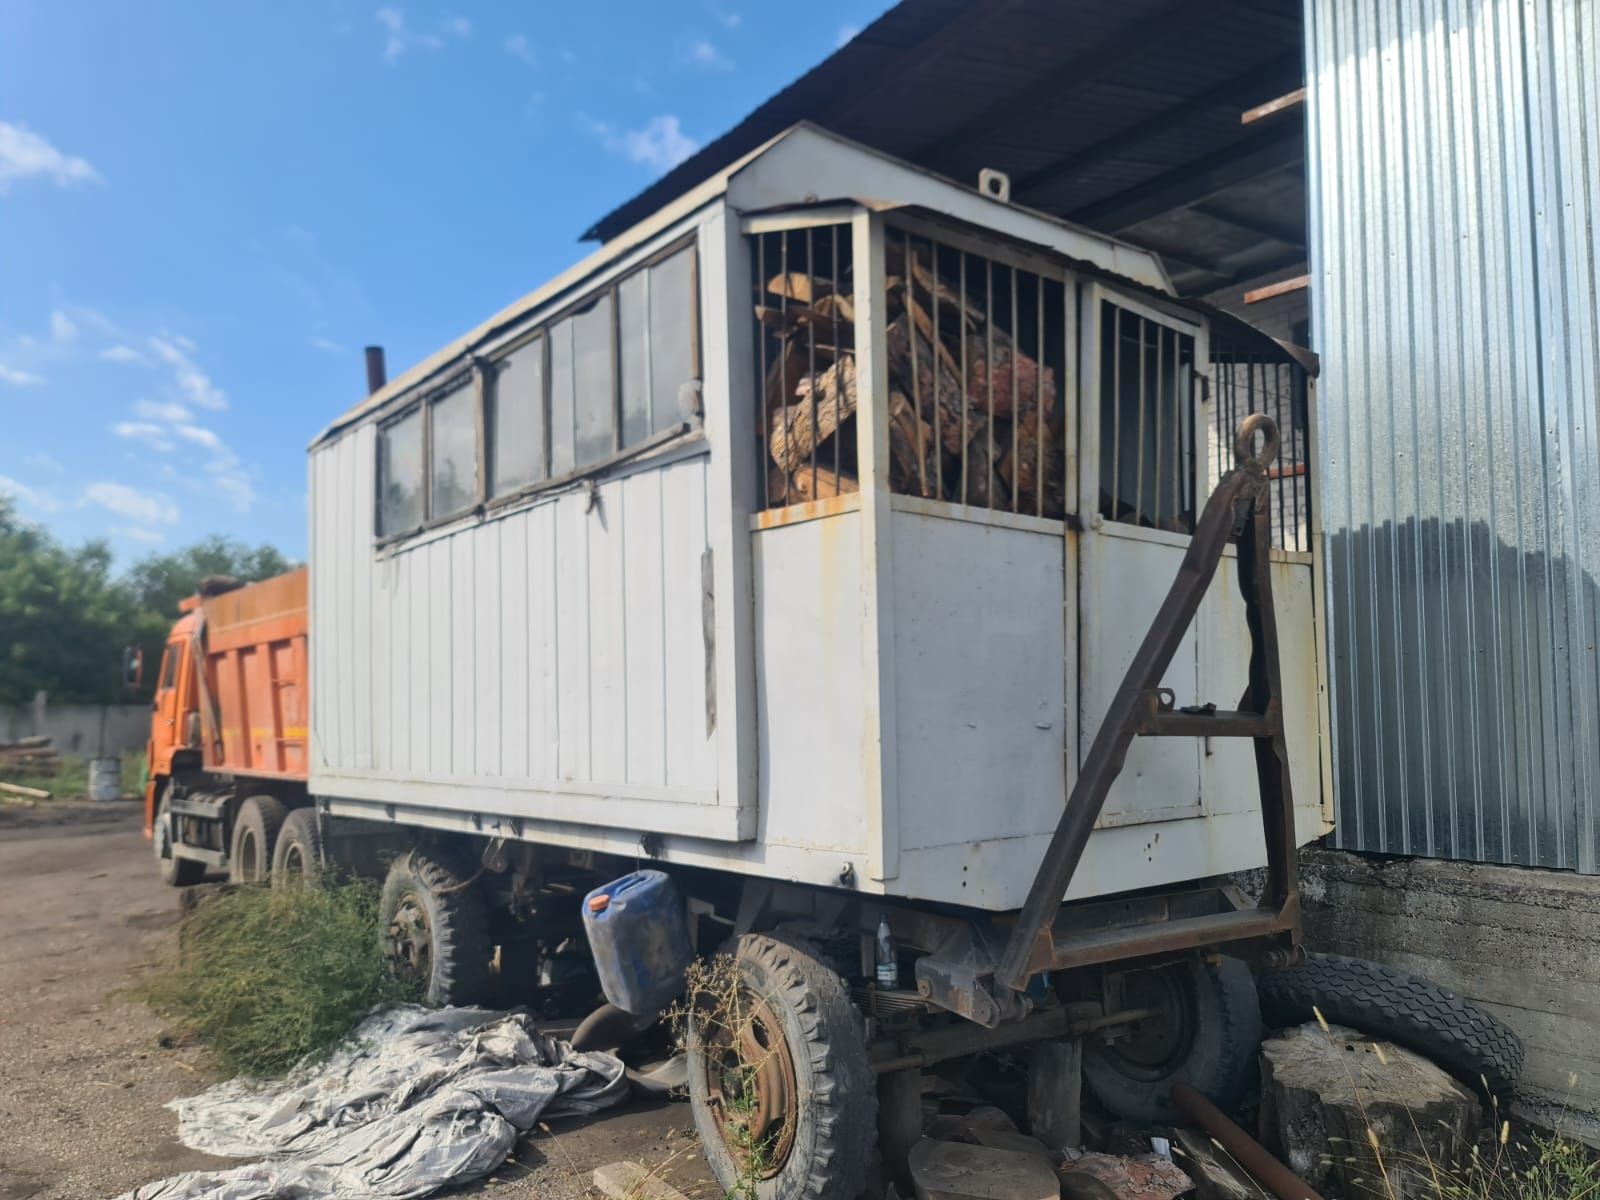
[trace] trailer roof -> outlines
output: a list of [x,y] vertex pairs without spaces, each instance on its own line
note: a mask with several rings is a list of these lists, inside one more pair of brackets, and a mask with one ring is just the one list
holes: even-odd
[[[1041,245],[1091,271],[1160,294],[1173,295],[1173,288],[1159,257],[1146,249],[1048,214],[986,197],[970,186],[939,177],[927,169],[897,161],[880,151],[854,143],[834,132],[802,121],[766,140],[636,222],[577,263],[400,374],[350,408],[311,441],[314,446],[429,380],[455,369],[478,347],[586,282],[591,276],[729,190],[732,181],[742,170],[792,138],[802,144],[827,143],[832,151],[856,157],[851,166],[837,173],[833,194],[808,196],[809,201],[845,201],[883,210],[924,205],[958,219],[978,221],[998,233]],[[777,207],[794,208],[812,188],[828,186],[809,173],[799,195],[778,197]],[[890,184],[890,195],[872,195],[869,190],[887,177],[868,173],[879,166],[901,172]],[[870,194],[846,194],[847,189],[858,188]]]

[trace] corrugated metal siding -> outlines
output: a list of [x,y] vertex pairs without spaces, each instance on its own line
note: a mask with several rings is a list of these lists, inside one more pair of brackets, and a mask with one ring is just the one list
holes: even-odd
[[716,743],[706,726],[701,560],[707,546],[707,457],[700,455],[600,483],[593,501],[586,490],[571,491],[496,519],[467,523],[379,553],[371,543],[375,427],[369,423],[312,453],[312,722],[314,776],[325,772],[558,792],[573,784],[599,794],[716,803]]
[[1600,559],[1600,456],[1595,429],[1600,362],[1595,221],[1600,189],[1600,0],[1306,0],[1314,341],[1324,364],[1319,396],[1339,839],[1349,848],[1596,871],[1595,811],[1600,774],[1596,624]]

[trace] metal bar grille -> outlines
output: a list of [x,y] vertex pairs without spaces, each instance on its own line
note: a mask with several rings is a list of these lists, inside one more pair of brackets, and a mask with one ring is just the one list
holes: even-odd
[[1213,334],[1211,354],[1215,394],[1212,427],[1208,441],[1208,488],[1216,482],[1231,464],[1231,433],[1249,412],[1262,412],[1272,417],[1280,432],[1281,443],[1278,458],[1268,472],[1272,496],[1272,544],[1275,549],[1308,552],[1311,548],[1311,511],[1312,481],[1308,450],[1308,376],[1299,362],[1254,343],[1246,345],[1219,332]]

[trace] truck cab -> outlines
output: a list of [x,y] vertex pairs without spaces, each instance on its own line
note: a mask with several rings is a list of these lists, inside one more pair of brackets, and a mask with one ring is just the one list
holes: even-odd
[[196,614],[199,597],[186,598],[180,605],[183,614],[170,629],[160,662],[147,747],[147,779],[145,787],[145,834],[152,837],[161,793],[174,774],[198,765],[200,757],[195,641],[199,620]]

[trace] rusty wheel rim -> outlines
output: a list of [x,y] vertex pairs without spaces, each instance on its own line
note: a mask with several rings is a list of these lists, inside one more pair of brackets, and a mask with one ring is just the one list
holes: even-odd
[[759,1153],[758,1178],[771,1179],[781,1171],[794,1145],[799,1109],[799,1094],[792,1055],[778,1016],[769,1005],[744,991],[739,998],[736,1020],[731,1017],[726,1002],[701,1017],[701,1055],[707,1101],[722,1143],[743,1171]]
[[408,892],[402,896],[387,929],[386,948],[392,970],[402,978],[427,981],[431,972],[432,938],[426,912],[415,893]]

